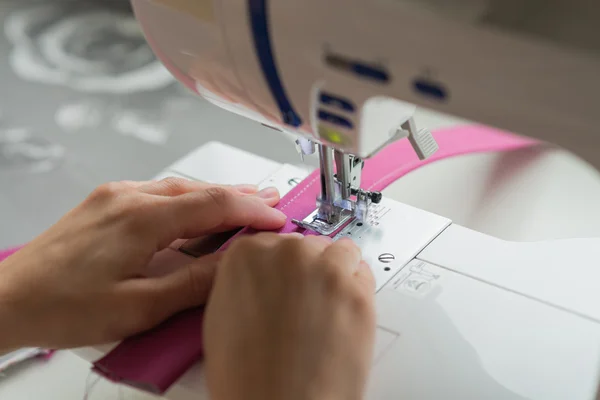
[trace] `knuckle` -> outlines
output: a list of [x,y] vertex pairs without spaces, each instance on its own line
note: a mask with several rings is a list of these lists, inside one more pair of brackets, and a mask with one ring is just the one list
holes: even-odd
[[204,193],[208,201],[214,206],[221,208],[227,204],[230,200],[231,196],[231,192],[226,189],[222,187],[218,187],[214,186],[215,187],[210,187],[205,189]]
[[187,186],[189,182],[188,180],[183,178],[177,177],[168,177],[163,179],[159,182],[159,183],[164,186],[167,190],[176,191]]
[[362,318],[374,319],[374,305],[371,296],[367,296],[363,291],[357,290],[350,290],[348,293],[348,297],[352,310],[358,315]]
[[205,191],[206,195],[211,198],[211,200],[215,202],[216,203],[220,203],[229,199],[230,195],[229,191],[223,187],[214,186],[212,187],[206,188]]
[[146,217],[149,203],[139,196],[126,185],[118,182],[111,182],[100,186],[94,190],[86,200],[87,205],[100,208],[102,219],[105,223],[118,223],[128,227],[132,226],[137,227],[143,222],[148,222]]
[[92,200],[106,200],[113,199],[119,196],[124,190],[124,184],[117,182],[110,182],[101,185],[96,188],[92,192],[89,197]]

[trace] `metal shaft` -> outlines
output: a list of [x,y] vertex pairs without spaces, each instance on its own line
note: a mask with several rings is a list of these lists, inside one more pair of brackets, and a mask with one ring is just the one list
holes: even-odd
[[333,156],[332,149],[324,145],[319,145],[320,170],[321,186],[321,201],[333,205],[335,194],[335,183],[333,161]]
[[336,150],[334,153],[336,168],[337,177],[340,184],[340,192],[342,199],[347,199],[351,196],[350,187],[350,157],[342,152]]

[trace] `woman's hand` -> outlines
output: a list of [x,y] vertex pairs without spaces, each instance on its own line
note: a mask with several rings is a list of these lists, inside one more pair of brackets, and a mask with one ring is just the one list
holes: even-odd
[[303,237],[265,233],[236,241],[225,253],[220,263],[206,311],[204,329],[207,384],[213,398],[221,400],[312,400],[355,400],[362,399],[371,362],[375,327],[374,296],[374,279],[369,268],[362,260],[360,251],[349,239],[333,243],[325,238],[314,236]]
[[150,328],[179,311],[205,302],[211,287],[218,255],[211,255],[197,260],[169,275],[161,277],[145,277],[145,269],[154,254],[179,238],[191,238],[247,225],[260,229],[276,229],[285,223],[285,215],[271,207],[279,201],[279,193],[273,188],[258,192],[254,186],[227,187],[171,178],[157,182],[124,182],[107,184],[98,188],[81,204],[66,215],[55,225],[0,265],[0,350],[23,346],[43,346],[53,348],[66,348],[114,341]]

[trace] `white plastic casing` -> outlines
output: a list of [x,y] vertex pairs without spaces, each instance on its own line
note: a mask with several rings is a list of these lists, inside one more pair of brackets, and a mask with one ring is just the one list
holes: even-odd
[[[597,95],[600,91],[600,26],[590,16],[600,15],[600,3],[581,0],[548,1],[543,7],[527,8],[532,2],[496,2],[485,0],[462,0],[449,7],[439,0],[422,2],[393,0],[359,1],[336,0],[270,1],[258,0],[132,0],[135,12],[154,51],[179,80],[217,105],[274,127],[332,143],[337,147],[361,156],[369,155],[384,143],[416,105],[479,121],[558,144],[597,165],[600,142],[593,133],[600,124],[600,115],[597,111]],[[269,83],[276,74],[286,97],[302,123],[296,127],[287,125]],[[276,73],[264,74],[261,62],[266,58],[257,51],[256,38],[266,38]],[[264,32],[256,34],[252,20],[261,4],[264,8]],[[350,122],[351,128],[318,116],[320,111],[330,112]],[[321,102],[322,91],[351,104],[351,109],[341,107],[339,102]],[[363,71],[371,67],[387,76],[387,80],[369,78]],[[382,99],[387,112],[380,112],[382,107],[363,107],[372,98]],[[369,112],[376,112],[376,118],[369,118]]]

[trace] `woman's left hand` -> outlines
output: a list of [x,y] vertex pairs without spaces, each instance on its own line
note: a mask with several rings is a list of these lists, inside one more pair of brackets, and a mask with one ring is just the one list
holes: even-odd
[[258,229],[277,229],[285,223],[285,214],[272,208],[279,200],[278,191],[272,188],[258,192],[254,186],[222,186],[171,178],[156,182],[123,182],[106,184],[96,189],[85,201],[62,218],[59,222],[0,265],[0,350],[26,346],[66,348],[110,342],[149,329],[179,311],[205,303],[211,287],[218,256],[214,254],[193,261],[185,267],[163,277],[145,277],[145,269],[155,253],[179,238],[191,238],[248,225]]

